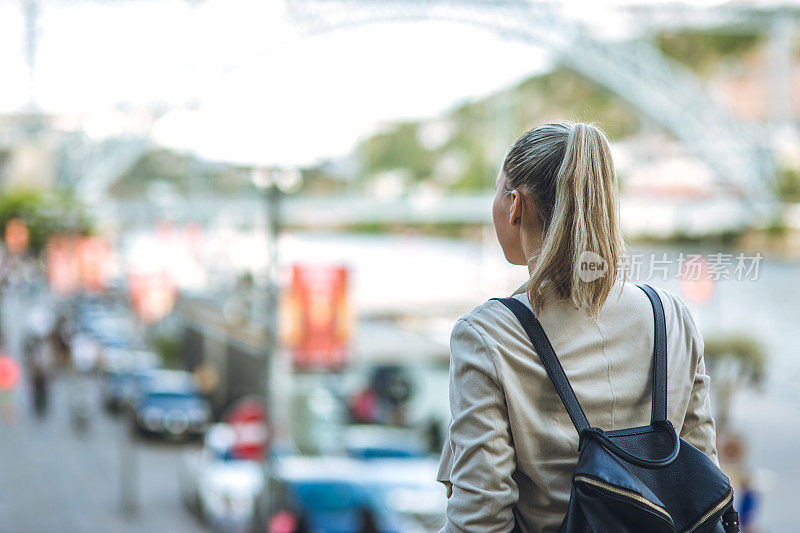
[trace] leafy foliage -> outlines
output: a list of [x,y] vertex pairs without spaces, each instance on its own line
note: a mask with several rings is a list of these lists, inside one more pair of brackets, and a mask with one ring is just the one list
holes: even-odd
[[705,339],[704,346],[704,355],[714,382],[712,389],[717,395],[717,408],[716,421],[719,432],[724,432],[729,424],[734,395],[744,387],[748,385],[758,387],[763,383],[766,369],[766,356],[763,348],[754,338],[737,333],[726,336],[714,337]]
[[[639,114],[617,96],[574,72],[566,69],[558,69],[548,73],[532,77],[517,86],[482,99],[463,103],[438,120],[446,124],[449,133],[443,143],[433,148],[424,146],[420,139],[420,130],[425,126],[425,122],[402,122],[363,141],[356,150],[363,168],[359,179],[363,182],[382,172],[405,168],[415,182],[431,179],[445,183],[445,187],[457,191],[475,191],[487,189],[494,182],[504,151],[513,140],[528,129],[543,122],[569,119],[595,122],[602,127],[612,139],[625,137],[638,131],[640,127]],[[440,164],[444,159],[455,156],[462,161],[456,179],[440,180],[437,174]]]
[[30,189],[18,189],[3,192],[0,198],[0,225],[4,233],[7,222],[12,219],[21,219],[27,227],[29,232],[29,247],[34,254],[38,254],[43,248],[49,236],[54,233],[61,232],[72,232],[80,234],[89,234],[92,230],[91,223],[82,205],[67,193],[59,191],[45,191]]
[[240,193],[244,189],[254,188],[248,178],[228,164],[213,164],[199,161],[196,157],[164,149],[157,149],[147,153],[136,162],[131,169],[110,186],[109,190],[112,195],[122,197],[138,197],[147,194],[149,186],[156,184],[167,184],[175,193],[183,195],[199,190],[212,191],[223,195]]
[[161,358],[165,367],[176,369],[181,369],[181,346],[180,339],[176,336],[163,333],[156,334],[152,341],[152,345]]
[[740,56],[756,47],[764,37],[762,34],[738,32],[734,33],[716,32],[704,30],[697,31],[663,32],[656,37],[657,46],[667,55],[680,62],[699,73],[708,73],[720,64],[723,59]]
[[390,131],[376,134],[363,142],[359,149],[362,153],[362,160],[373,173],[398,168],[405,168],[409,170],[416,182],[428,177],[431,171],[433,162],[433,154],[429,151],[422,147],[418,139],[418,124],[409,122],[403,122],[395,125]]
[[800,169],[790,167],[786,167],[779,170],[776,181],[774,185],[775,191],[779,199],[788,202],[796,202],[800,201]]
[[762,345],[751,337],[741,334],[733,334],[729,336],[706,338],[705,343],[705,356],[709,361],[711,365],[731,364],[736,366],[738,379],[744,384],[759,385],[763,382],[766,365],[766,356]]

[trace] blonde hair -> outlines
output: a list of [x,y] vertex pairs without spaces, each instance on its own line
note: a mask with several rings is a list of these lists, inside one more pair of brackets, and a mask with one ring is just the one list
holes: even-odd
[[[550,284],[560,298],[569,298],[589,316],[596,317],[612,288],[617,276],[619,260],[625,252],[625,244],[619,226],[617,195],[618,185],[608,140],[603,132],[592,123],[555,122],[543,124],[530,130],[515,141],[502,164],[505,177],[504,192],[508,195],[514,188],[522,191],[532,199],[544,227],[542,247],[532,271],[528,285],[528,295],[535,312],[540,312],[545,302],[545,287]],[[605,261],[605,272],[592,282],[581,279],[580,262],[585,252],[593,252]]]

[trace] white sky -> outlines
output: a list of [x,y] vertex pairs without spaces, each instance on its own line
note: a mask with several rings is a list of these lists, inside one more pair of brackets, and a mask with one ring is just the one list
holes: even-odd
[[[468,26],[442,23],[376,24],[300,39],[285,17],[283,2],[264,0],[209,0],[194,8],[184,0],[114,3],[42,0],[35,98],[44,111],[84,116],[83,126],[100,137],[119,129],[123,123],[110,110],[119,103],[141,106],[162,103],[173,109],[158,121],[152,131],[157,142],[192,150],[207,158],[265,164],[306,164],[325,157],[343,154],[380,123],[397,119],[433,116],[469,98],[485,95],[548,68],[548,56],[544,50],[503,39],[487,31]],[[21,0],[0,0],[0,113],[22,109],[28,98],[28,77],[23,50],[24,39]],[[575,11],[600,16],[597,2],[570,2]],[[194,109],[185,108],[188,102],[198,102]]]

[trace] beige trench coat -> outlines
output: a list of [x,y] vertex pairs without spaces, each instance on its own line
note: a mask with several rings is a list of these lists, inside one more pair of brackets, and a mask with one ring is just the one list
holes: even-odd
[[[447,520],[440,532],[473,532],[486,533],[511,531],[517,520],[523,532],[556,532],[567,510],[572,474],[578,459],[578,436],[530,341],[515,316],[500,302],[490,299],[459,318],[452,331],[449,387],[451,418],[444,444],[437,479],[448,487]],[[568,300],[550,300],[538,317],[591,424],[609,431],[648,424],[651,408],[654,327],[652,308],[645,293],[632,283],[618,280],[596,320],[589,319]],[[703,341],[692,316],[682,300],[671,292],[654,286],[662,300],[666,319],[668,354],[668,417],[682,437],[718,463],[715,441],[715,425],[709,403],[709,380],[703,360]],[[530,307],[524,284],[512,295]]]

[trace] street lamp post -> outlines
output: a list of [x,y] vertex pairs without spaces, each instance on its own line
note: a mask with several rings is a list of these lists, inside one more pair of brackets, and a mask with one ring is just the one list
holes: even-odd
[[[267,443],[271,444],[274,437],[276,423],[273,405],[273,371],[274,361],[280,346],[278,335],[278,313],[279,297],[278,263],[279,259],[278,242],[281,229],[281,216],[280,209],[282,196],[297,191],[302,184],[302,175],[297,169],[275,169],[257,168],[252,170],[252,181],[265,197],[267,230],[267,283],[265,333],[264,376],[264,410],[266,417]],[[269,516],[270,498],[270,481],[272,469],[270,448],[266,448],[264,463],[265,473],[264,496],[267,507],[267,517]]]

